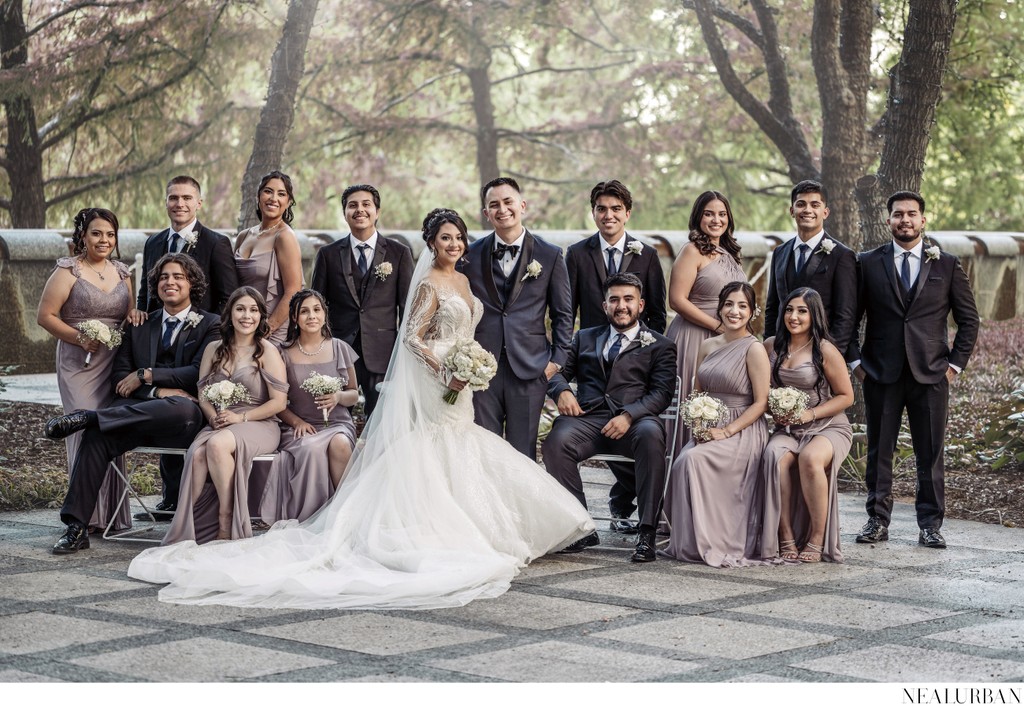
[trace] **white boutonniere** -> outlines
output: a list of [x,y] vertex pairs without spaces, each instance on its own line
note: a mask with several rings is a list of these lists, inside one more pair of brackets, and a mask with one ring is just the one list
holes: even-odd
[[643,249],[643,244],[640,242],[635,240],[629,242],[626,247],[627,251],[634,255],[640,255]]
[[830,239],[826,238],[821,241],[818,249],[815,252],[815,254],[820,253],[827,255],[831,253],[835,247],[836,243]]
[[522,279],[522,281],[526,281],[528,279],[536,279],[542,273],[542,265],[534,258],[526,267],[526,273]]
[[197,312],[190,312],[185,321],[185,326],[190,328],[194,328],[203,320],[203,315]]
[[656,342],[655,338],[651,332],[645,330],[640,332],[638,336],[638,340],[641,347],[645,347]]
[[384,280],[393,273],[393,267],[390,262],[384,261],[374,268],[374,275],[380,280]]
[[932,246],[925,249],[926,261],[930,261],[939,259],[940,255],[940,248],[937,246]]
[[191,230],[184,232],[180,232],[179,236],[185,241],[186,245],[182,252],[186,252],[195,247],[198,241],[198,234]]

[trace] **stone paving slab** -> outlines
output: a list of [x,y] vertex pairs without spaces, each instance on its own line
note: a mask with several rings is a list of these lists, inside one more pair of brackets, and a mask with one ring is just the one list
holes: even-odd
[[126,578],[127,564],[145,545],[95,539],[91,549],[66,558],[48,552],[61,527],[54,511],[0,513],[0,683],[87,681],[442,683],[506,682],[673,682],[734,684],[844,682],[1020,682],[1024,676],[1024,530],[947,520],[944,531],[952,547],[942,552],[918,547],[912,506],[897,504],[889,543],[872,546],[853,544],[853,534],[863,521],[863,497],[843,494],[839,500],[846,563],[715,569],[662,559],[639,567],[627,561],[631,538],[601,530],[602,546],[577,555],[545,557],[524,570],[505,595],[459,608],[425,611],[278,610],[165,604],[157,600],[157,587]]

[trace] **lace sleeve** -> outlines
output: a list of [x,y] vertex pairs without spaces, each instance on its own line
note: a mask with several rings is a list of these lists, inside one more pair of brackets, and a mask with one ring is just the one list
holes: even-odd
[[435,289],[424,279],[417,286],[413,296],[411,306],[404,325],[403,339],[405,345],[415,358],[431,371],[442,383],[447,384],[449,375],[445,368],[430,349],[426,345],[424,339],[431,330],[433,316],[438,307],[438,300]]

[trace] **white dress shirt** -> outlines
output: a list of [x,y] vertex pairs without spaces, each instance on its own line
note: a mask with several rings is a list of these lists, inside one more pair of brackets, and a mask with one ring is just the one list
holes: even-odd
[[[912,288],[920,273],[924,245],[922,239],[916,246],[908,250],[911,254],[909,259],[910,281],[910,285]],[[903,254],[908,251],[894,239],[893,246],[895,272],[899,279],[903,261]]]
[[174,235],[183,233],[194,232],[197,222],[197,218],[191,221],[188,225],[177,231],[174,229],[173,224],[169,229],[169,233],[167,239],[167,249],[168,253],[175,252],[182,252],[187,245],[183,238],[179,238],[177,246],[177,251],[173,251],[174,243]]
[[628,330],[621,332],[613,326],[609,325],[610,335],[602,351],[602,357],[606,359],[609,352],[616,339],[617,335],[622,334],[626,335],[625,339],[621,342],[620,353],[638,336],[640,329],[639,320],[633,327]]
[[802,241],[798,235],[794,237],[793,259],[794,263],[794,267],[798,267],[800,260],[800,246],[806,244],[809,248],[806,252],[806,257],[805,264],[815,252],[820,244],[824,237],[824,229],[807,241]]
[[601,240],[602,256],[607,269],[608,253],[607,249],[610,247],[614,248],[616,252],[614,255],[615,261],[614,261],[616,273],[621,271],[626,240],[626,234],[624,230],[622,234],[614,244],[609,244],[602,236]]
[[[506,278],[514,271],[525,242],[525,237],[526,231],[524,226],[523,231],[518,238],[507,246],[518,246],[518,250],[513,257],[510,251],[505,251],[500,262],[502,270]],[[496,235],[495,235],[496,245],[506,243]]]

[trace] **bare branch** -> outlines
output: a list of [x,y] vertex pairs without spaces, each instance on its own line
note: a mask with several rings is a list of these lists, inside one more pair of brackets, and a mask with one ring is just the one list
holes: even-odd
[[509,81],[540,73],[552,73],[556,74],[586,72],[594,72],[631,64],[636,60],[634,59],[627,60],[586,67],[541,67],[536,69],[519,72],[508,76],[493,80],[490,85],[494,86]]

